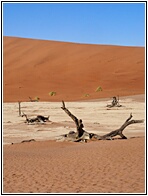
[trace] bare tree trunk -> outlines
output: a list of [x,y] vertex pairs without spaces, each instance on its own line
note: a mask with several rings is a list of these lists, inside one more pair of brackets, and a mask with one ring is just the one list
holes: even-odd
[[[105,140],[114,139],[112,138],[118,135],[123,139],[127,139],[127,137],[122,133],[123,131],[128,125],[136,123],[142,123],[145,121],[143,120],[131,120],[132,116],[132,114],[130,114],[130,116],[119,129],[112,131],[109,133],[102,136],[92,133],[89,133],[84,130],[83,129],[84,126],[83,126],[81,118],[79,121],[65,106],[65,104],[63,100],[62,102],[63,106],[61,107],[72,119],[75,122],[77,130],[77,135],[75,139],[73,137],[72,141],[79,141],[84,140],[84,141],[88,139],[88,135],[89,135],[89,139],[94,138],[100,140]],[[70,132],[69,134],[66,135],[66,137],[69,137],[69,141],[71,136]]]
[[19,116],[21,116],[21,103],[22,102],[18,101],[19,107]]
[[63,100],[62,102],[63,106],[61,107],[72,119],[75,123],[76,124],[77,132],[77,136],[78,138],[82,136],[84,132],[83,127],[84,127],[81,118],[79,121],[65,106],[65,104]]

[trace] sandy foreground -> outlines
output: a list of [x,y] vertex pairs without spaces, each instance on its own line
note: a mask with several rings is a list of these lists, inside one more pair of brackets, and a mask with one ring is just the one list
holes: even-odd
[[[145,123],[133,124],[127,127],[123,132],[129,139],[123,140],[118,139],[110,141],[90,141],[86,143],[56,142],[54,139],[60,135],[71,131],[75,131],[75,126],[71,119],[64,112],[61,108],[61,102],[38,102],[36,103],[26,102],[21,103],[22,111],[31,117],[41,114],[46,116],[50,115],[51,122],[41,125],[28,125],[24,123],[26,119],[18,116],[18,103],[4,103],[3,106],[3,190],[4,193],[145,193]],[[145,119],[145,106],[144,95],[136,95],[138,96],[120,97],[120,104],[124,106],[120,108],[115,108],[107,110],[106,105],[112,100],[105,99],[83,102],[66,102],[66,106],[76,117],[83,119],[84,127],[86,131],[96,133],[102,135],[120,127],[129,116],[131,111],[135,120]],[[21,143],[24,139],[35,139],[35,142]]]

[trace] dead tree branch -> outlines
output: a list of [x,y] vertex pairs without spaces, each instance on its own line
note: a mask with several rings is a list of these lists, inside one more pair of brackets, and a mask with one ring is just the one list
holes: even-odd
[[61,107],[72,119],[75,123],[76,125],[77,130],[77,134],[76,139],[77,137],[80,138],[83,134],[84,132],[83,127],[84,127],[81,118],[79,121],[65,106],[65,104],[63,100],[62,102],[63,106]]
[[38,99],[32,99],[30,96],[29,98],[31,102],[38,102],[40,100]]
[[26,117],[26,121],[24,121],[28,124],[32,124],[38,122],[42,123],[43,125],[43,123],[51,120],[49,120],[49,116],[47,117],[41,116],[43,115],[38,115],[37,117],[33,118],[28,118],[26,114],[24,112],[22,115],[23,118],[25,116]]
[[143,120],[131,120],[132,116],[132,114],[130,114],[130,116],[119,129],[116,130],[102,136],[99,136],[98,139],[102,139],[103,140],[107,139],[111,139],[116,136],[118,135],[123,139],[127,139],[127,137],[123,134],[123,130],[129,125],[136,123],[142,123],[145,121]]
[[77,142],[78,141],[85,141],[89,139],[94,138],[98,140],[112,140],[115,136],[119,135],[121,138],[122,139],[127,139],[127,137],[123,134],[123,130],[128,126],[135,123],[142,123],[145,121],[143,120],[131,120],[133,116],[130,114],[129,118],[126,120],[120,128],[110,132],[111,133],[106,134],[102,136],[93,133],[89,133],[84,130],[84,125],[82,123],[82,119],[78,120],[78,118],[71,113],[65,106],[65,104],[63,100],[62,102],[62,107],[61,107],[65,112],[69,116],[70,116],[75,123],[77,131],[76,133],[74,132],[70,132],[67,134],[62,136],[65,137],[67,141],[68,140]]

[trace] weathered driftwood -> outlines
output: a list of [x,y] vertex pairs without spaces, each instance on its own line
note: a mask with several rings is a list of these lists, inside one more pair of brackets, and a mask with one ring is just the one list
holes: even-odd
[[76,142],[83,141],[87,142],[88,139],[90,139],[94,138],[98,140],[111,140],[117,135],[121,137],[121,139],[127,139],[127,138],[123,133],[123,131],[128,125],[136,123],[142,123],[145,121],[143,120],[131,120],[132,116],[132,114],[130,114],[130,116],[123,124],[120,128],[110,132],[111,133],[106,134],[102,136],[93,133],[89,133],[84,130],[84,126],[81,119],[80,120],[69,111],[65,106],[65,104],[63,100],[62,103],[62,107],[61,107],[67,114],[67,115],[71,117],[74,122],[76,126],[76,132],[72,131],[71,131],[67,134],[62,135],[56,139],[61,140],[72,141]]

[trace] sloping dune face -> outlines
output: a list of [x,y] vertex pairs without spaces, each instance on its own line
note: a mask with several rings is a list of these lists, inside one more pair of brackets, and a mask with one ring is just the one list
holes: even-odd
[[[4,37],[3,48],[3,98],[4,102],[29,101],[29,97],[33,98],[39,97],[41,101],[75,101],[102,98],[116,96],[125,96],[129,95],[142,94],[144,93],[145,75],[145,47],[132,47],[114,46],[102,45],[82,44],[51,41],[9,37]],[[51,92],[56,92],[53,97]],[[98,92],[95,91],[98,87]]]

